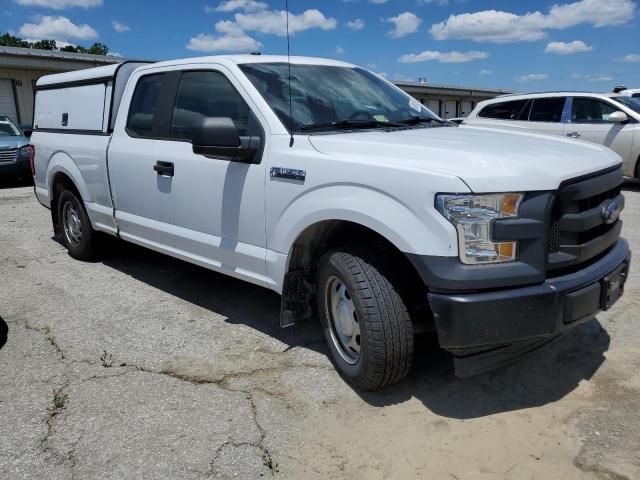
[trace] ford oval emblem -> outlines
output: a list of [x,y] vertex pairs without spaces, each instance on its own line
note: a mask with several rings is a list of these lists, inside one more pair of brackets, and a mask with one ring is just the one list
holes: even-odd
[[614,200],[605,207],[603,211],[603,218],[606,224],[611,224],[617,221],[620,215],[621,210],[620,205],[617,201]]

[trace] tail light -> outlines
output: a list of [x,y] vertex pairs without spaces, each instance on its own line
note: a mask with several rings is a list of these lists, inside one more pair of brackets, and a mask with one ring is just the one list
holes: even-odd
[[35,176],[35,147],[31,144],[27,146],[27,147],[29,158],[29,162],[31,170],[33,176]]

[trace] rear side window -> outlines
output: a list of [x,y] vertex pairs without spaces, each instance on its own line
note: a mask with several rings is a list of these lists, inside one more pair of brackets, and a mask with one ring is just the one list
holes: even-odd
[[572,123],[610,123],[609,116],[619,110],[608,103],[594,98],[582,97],[573,97],[572,118]]
[[518,100],[503,102],[492,104],[482,109],[478,115],[479,117],[508,120],[526,120],[529,110],[530,100]]
[[152,137],[154,122],[158,109],[160,97],[160,90],[162,83],[163,74],[155,74],[142,77],[139,81],[137,85],[132,99],[127,122],[127,129],[130,134],[141,137]]
[[534,98],[533,103],[529,117],[529,121],[557,123],[561,122],[563,112],[566,99],[566,97],[551,97],[547,98]]
[[246,135],[247,125],[249,119],[250,109],[244,100],[225,76],[219,72],[209,71],[196,71],[183,73],[177,95],[171,123],[171,138],[191,140],[194,128],[206,118],[211,117],[228,117],[233,120],[240,136]]

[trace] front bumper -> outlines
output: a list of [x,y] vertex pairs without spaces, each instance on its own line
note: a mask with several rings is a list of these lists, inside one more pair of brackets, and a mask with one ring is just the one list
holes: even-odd
[[4,163],[0,163],[0,176],[22,176],[31,175],[31,172],[29,162],[27,158],[18,157],[15,161],[11,162]]
[[[462,377],[495,367],[531,350],[560,334],[594,317],[603,307],[603,289],[609,275],[628,268],[631,255],[627,242],[621,237],[607,253],[595,262],[577,272],[548,279],[542,284],[527,287],[478,293],[429,293],[428,298],[433,314],[440,344],[443,348],[452,352],[456,361],[456,373]],[[621,294],[623,289],[626,272],[622,272]]]

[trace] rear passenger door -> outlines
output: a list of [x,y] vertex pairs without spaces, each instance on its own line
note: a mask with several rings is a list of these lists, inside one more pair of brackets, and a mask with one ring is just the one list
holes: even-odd
[[569,137],[600,144],[609,147],[621,156],[627,164],[631,159],[634,129],[634,123],[621,124],[610,121],[609,116],[613,113],[620,110],[611,103],[592,97],[572,97],[571,121],[567,126],[566,133]]
[[108,167],[110,186],[115,208],[115,216],[121,237],[127,240],[154,248],[161,248],[160,210],[158,204],[156,177],[154,169],[157,160],[158,142],[155,138],[160,119],[159,112],[162,98],[166,95],[168,86],[164,72],[132,77],[131,82],[135,86],[131,97],[126,93],[121,105],[129,105],[128,113],[123,111],[119,114],[114,133],[108,148]]
[[[222,69],[172,71],[176,85],[170,112],[165,114],[159,145],[154,157],[158,164],[171,167],[171,175],[159,173],[155,178],[163,231],[163,245],[172,254],[240,278],[264,285],[266,281],[266,244],[265,221],[265,163],[249,163],[194,154],[191,141],[194,128],[206,118],[227,117],[232,119],[240,136],[260,136],[264,145],[267,140],[263,124],[259,121],[250,98],[231,74]],[[253,160],[259,162],[262,152]]]
[[538,133],[552,135],[564,135],[563,113],[565,108],[567,97],[539,97],[533,99],[528,118],[528,128]]

